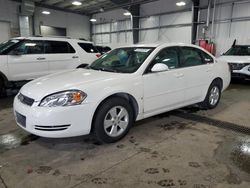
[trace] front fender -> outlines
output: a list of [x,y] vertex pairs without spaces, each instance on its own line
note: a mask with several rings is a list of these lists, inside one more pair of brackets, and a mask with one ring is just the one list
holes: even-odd
[[87,89],[83,92],[86,92],[88,96],[85,102],[88,103],[94,103],[94,110],[93,114],[94,114],[99,105],[106,99],[113,95],[118,94],[127,94],[133,97],[136,102],[138,106],[138,112],[137,119],[141,119],[141,115],[143,112],[143,87],[142,82],[140,78],[137,78],[133,79],[129,80],[131,81],[123,80],[123,81],[119,79],[116,83],[113,82],[114,80],[109,84],[105,84],[107,86],[100,86],[104,83],[100,83],[97,87],[95,83],[92,87]]

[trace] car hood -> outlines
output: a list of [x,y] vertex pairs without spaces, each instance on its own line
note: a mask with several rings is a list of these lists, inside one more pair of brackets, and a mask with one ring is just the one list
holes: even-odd
[[222,56],[218,59],[220,59],[229,63],[250,63],[250,56],[224,56],[226,55]]
[[78,69],[70,71],[65,71],[58,73],[39,78],[30,82],[23,86],[20,92],[24,95],[31,98],[35,99],[37,101],[41,100],[43,98],[48,95],[58,92],[73,89],[79,89],[87,87],[93,83],[109,81],[123,77],[124,74],[120,73],[114,73],[101,71],[97,71],[89,69]]

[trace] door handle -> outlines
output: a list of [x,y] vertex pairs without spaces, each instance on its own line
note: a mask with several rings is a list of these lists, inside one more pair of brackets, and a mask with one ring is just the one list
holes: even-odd
[[177,73],[173,75],[176,76],[174,77],[180,78],[184,76],[184,74],[182,73]]
[[206,72],[211,72],[213,70],[209,68],[209,69],[206,70]]
[[37,60],[45,60],[47,58],[39,57],[38,56]]
[[72,57],[73,59],[80,58],[78,56],[74,56]]

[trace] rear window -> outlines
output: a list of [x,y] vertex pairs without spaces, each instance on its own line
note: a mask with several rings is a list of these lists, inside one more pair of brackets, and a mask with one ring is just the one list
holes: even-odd
[[94,46],[93,44],[89,43],[78,43],[78,44],[82,49],[88,53],[98,53],[98,51]]
[[95,46],[97,50],[101,53],[106,53],[112,50],[111,49],[111,48],[107,46]]
[[75,53],[75,51],[73,47],[67,42],[59,41],[46,41],[45,44],[45,53],[50,54],[67,53]]

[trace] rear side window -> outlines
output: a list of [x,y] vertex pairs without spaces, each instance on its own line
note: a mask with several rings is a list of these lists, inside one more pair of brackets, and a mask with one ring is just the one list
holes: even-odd
[[93,44],[89,43],[78,43],[78,44],[82,49],[88,53],[98,53],[98,51],[94,46]]
[[45,53],[48,54],[53,54],[70,53],[75,53],[75,51],[73,47],[67,42],[59,41],[46,41],[45,44]]
[[181,67],[185,67],[196,66],[201,65],[206,63],[204,62],[199,50],[195,49],[197,48],[187,47],[183,47],[181,48],[180,48],[182,53],[181,58]]

